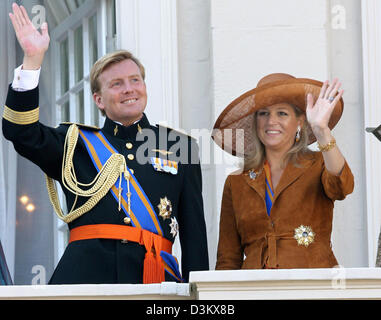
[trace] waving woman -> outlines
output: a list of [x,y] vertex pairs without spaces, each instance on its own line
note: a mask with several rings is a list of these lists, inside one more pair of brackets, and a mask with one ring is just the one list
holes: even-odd
[[[334,201],[343,199],[354,190],[354,179],[350,169],[340,150],[331,130],[337,123],[343,111],[343,105],[341,85],[338,79],[323,83],[309,79],[298,79],[286,74],[269,74],[260,80],[256,88],[245,93],[234,101],[221,113],[215,125],[214,141],[225,150],[244,159],[243,173],[229,175],[225,183],[221,209],[220,230],[216,269],[304,268],[317,268],[332,267],[338,264],[331,248],[331,236]],[[239,139],[224,139],[226,130],[233,130],[233,138],[237,129],[243,129],[244,135]],[[314,152],[309,149],[308,145],[316,141],[320,152]]]

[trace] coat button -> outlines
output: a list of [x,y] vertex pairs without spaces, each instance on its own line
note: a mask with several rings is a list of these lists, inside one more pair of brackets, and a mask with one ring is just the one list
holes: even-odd
[[134,170],[132,169],[130,169],[131,174],[134,174]]
[[131,219],[129,217],[125,217],[123,220],[126,225],[127,223],[127,225],[131,223]]
[[124,239],[122,240],[121,241],[122,244],[127,244],[128,242],[129,241]]
[[132,154],[128,154],[128,157],[127,155],[128,160],[134,160],[134,155]]
[[133,144],[131,143],[127,143],[126,146],[127,150],[128,148],[129,150],[133,148]]

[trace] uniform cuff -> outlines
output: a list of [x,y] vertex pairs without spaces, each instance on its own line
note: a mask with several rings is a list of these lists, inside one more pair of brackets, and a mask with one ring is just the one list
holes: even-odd
[[19,67],[14,70],[14,78],[12,84],[12,88],[17,91],[26,91],[34,89],[38,86],[41,68],[37,70],[26,70],[22,69],[22,65],[19,66]]
[[9,88],[5,106],[4,107],[3,118],[8,121],[12,123],[23,125],[34,123],[39,121],[39,109],[38,105],[39,101],[38,86],[35,89],[22,92],[14,90],[10,84]]

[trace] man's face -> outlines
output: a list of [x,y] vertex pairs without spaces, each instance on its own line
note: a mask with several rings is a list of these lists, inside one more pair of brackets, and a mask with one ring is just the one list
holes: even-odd
[[129,59],[112,65],[100,74],[98,78],[101,88],[99,92],[93,95],[94,100],[100,110],[103,110],[110,119],[121,123],[126,126],[131,124],[140,119],[146,107],[147,101],[146,85],[143,79],[139,68],[135,62]]

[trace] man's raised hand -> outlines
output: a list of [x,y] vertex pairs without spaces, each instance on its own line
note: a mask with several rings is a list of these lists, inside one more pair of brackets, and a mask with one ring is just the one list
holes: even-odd
[[8,13],[11,20],[19,43],[24,52],[23,69],[30,70],[36,70],[40,68],[42,64],[45,53],[48,50],[50,39],[48,32],[48,26],[46,22],[43,23],[41,27],[41,33],[37,30],[29,18],[28,14],[23,6],[19,6],[15,3],[12,4],[13,13]]

